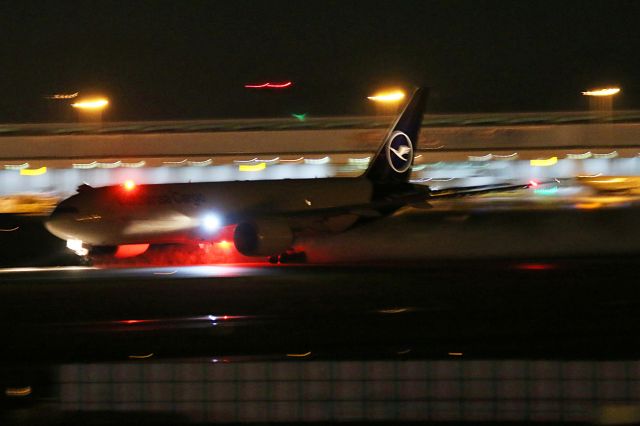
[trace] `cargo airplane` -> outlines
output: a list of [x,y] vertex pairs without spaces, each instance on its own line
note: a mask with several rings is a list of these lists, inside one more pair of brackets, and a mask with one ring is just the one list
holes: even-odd
[[144,250],[150,245],[173,244],[195,244],[219,239],[223,229],[233,229],[233,243],[242,255],[269,257],[272,262],[290,257],[295,239],[302,235],[331,232],[341,232],[363,221],[384,217],[406,205],[427,203],[433,199],[465,196],[490,192],[528,188],[530,184],[512,185],[492,185],[433,190],[426,186],[409,183],[428,92],[426,88],[418,88],[390,128],[364,174],[356,178],[328,178],[135,185],[131,183],[94,188],[87,185],[80,186],[77,193],[59,204],[46,222],[47,229],[56,236],[67,241],[67,246],[80,255],[90,255],[92,251],[136,245]]

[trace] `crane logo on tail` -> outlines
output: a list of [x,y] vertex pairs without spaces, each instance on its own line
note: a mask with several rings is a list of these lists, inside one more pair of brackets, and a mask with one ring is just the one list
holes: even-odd
[[412,163],[413,157],[413,146],[409,137],[404,133],[400,131],[392,133],[387,144],[387,160],[392,169],[398,173],[403,173],[408,170]]

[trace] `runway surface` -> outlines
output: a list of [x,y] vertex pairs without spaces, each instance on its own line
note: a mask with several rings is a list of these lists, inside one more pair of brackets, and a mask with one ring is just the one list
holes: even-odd
[[316,358],[445,358],[458,355],[470,358],[626,358],[640,355],[640,345],[635,337],[640,330],[640,297],[633,277],[639,266],[638,258],[579,258],[558,260],[437,261],[406,268],[373,266],[341,267],[313,266],[218,266],[108,270],[90,269],[4,270],[0,276],[1,358],[11,362],[123,360],[147,355],[156,358],[210,357],[273,357],[302,356]]

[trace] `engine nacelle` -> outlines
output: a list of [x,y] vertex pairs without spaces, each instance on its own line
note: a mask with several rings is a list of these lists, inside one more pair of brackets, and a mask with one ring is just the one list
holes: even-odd
[[234,243],[237,250],[242,254],[246,256],[267,256],[280,254],[291,247],[293,240],[293,232],[286,222],[279,220],[260,220],[258,221],[241,223],[237,225],[234,234]]

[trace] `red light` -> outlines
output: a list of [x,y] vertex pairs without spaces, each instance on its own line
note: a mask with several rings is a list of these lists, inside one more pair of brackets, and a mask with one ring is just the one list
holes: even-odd
[[531,187],[535,188],[539,186],[539,182],[535,180],[530,180],[529,183],[529,187]]
[[136,186],[135,182],[132,180],[126,180],[123,184],[124,189],[127,191],[132,191]]
[[525,264],[520,264],[516,266],[518,269],[529,270],[549,270],[554,268],[554,264],[534,263],[527,263]]
[[290,81],[286,81],[288,82],[280,83],[272,83],[268,82],[261,84],[247,84],[243,87],[248,88],[254,88],[258,89],[263,88],[286,88],[292,86],[293,83]]
[[134,257],[138,255],[143,254],[149,247],[149,243],[145,244],[137,244],[119,245],[114,255],[118,259]]

